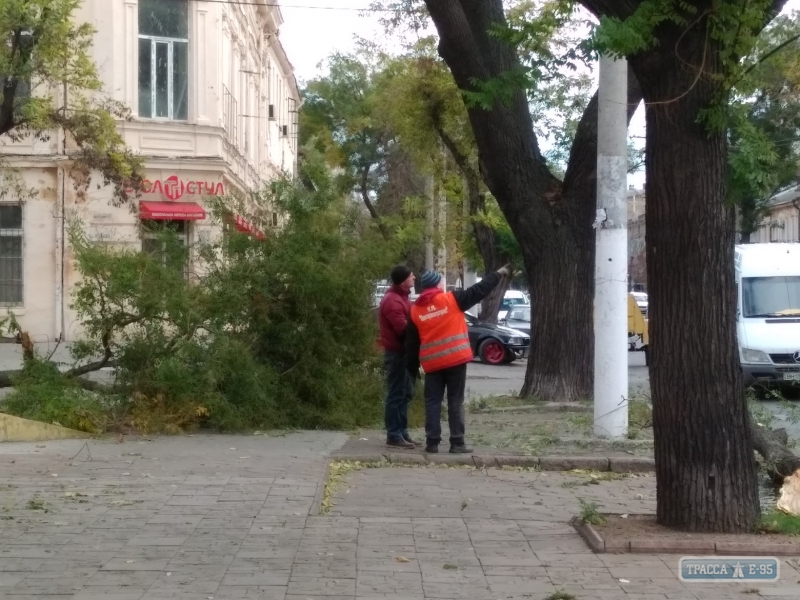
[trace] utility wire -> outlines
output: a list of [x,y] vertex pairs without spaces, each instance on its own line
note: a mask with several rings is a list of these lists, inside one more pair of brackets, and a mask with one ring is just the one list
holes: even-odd
[[197,0],[211,4],[223,4],[249,6],[255,6],[285,8],[290,9],[302,9],[340,11],[369,12],[381,12],[394,13],[401,12],[401,9],[379,8],[374,9],[370,7],[350,7],[314,5],[282,4],[283,3],[269,2],[265,3],[253,1],[221,0]]

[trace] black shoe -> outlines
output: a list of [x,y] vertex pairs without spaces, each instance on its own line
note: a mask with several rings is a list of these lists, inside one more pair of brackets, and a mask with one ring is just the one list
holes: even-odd
[[418,446],[419,444],[414,440],[406,433],[407,434],[403,434],[403,438],[406,442],[415,445],[413,446]]
[[404,439],[398,440],[386,440],[386,446],[389,447],[403,449],[412,449],[416,448],[415,444],[409,442]]
[[468,447],[464,444],[459,445],[451,445],[449,452],[452,454],[473,454],[473,449]]
[[439,444],[428,444],[427,446],[426,444],[425,452],[429,454],[434,454],[439,452],[438,445]]

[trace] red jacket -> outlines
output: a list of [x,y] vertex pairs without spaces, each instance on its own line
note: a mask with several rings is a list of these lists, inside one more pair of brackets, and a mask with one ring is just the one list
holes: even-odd
[[380,304],[379,311],[380,335],[380,343],[384,350],[398,352],[405,352],[404,340],[411,307],[409,296],[410,292],[397,285],[393,285],[385,294]]

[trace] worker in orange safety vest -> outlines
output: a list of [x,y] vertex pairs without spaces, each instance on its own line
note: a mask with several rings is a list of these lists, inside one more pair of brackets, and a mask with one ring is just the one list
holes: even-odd
[[441,439],[441,408],[446,390],[448,402],[448,420],[450,431],[450,454],[472,454],[472,449],[466,446],[464,406],[467,366],[474,358],[468,335],[468,328],[464,313],[489,295],[500,282],[503,276],[511,277],[511,266],[507,265],[495,272],[488,274],[478,283],[465,290],[445,291],[445,283],[441,275],[434,271],[424,272],[419,281],[424,291],[412,305],[406,338],[406,353],[409,371],[413,377],[418,378],[420,366],[425,374],[424,391],[426,415],[426,453],[436,453]]

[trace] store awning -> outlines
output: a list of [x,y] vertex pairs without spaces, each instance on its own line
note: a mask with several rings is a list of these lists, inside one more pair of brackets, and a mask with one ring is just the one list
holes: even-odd
[[141,201],[139,205],[141,218],[147,220],[204,220],[206,217],[206,212],[201,206],[193,202],[157,202]]
[[265,234],[257,228],[242,217],[238,215],[235,215],[235,223],[237,231],[251,235],[259,239],[265,239]]

